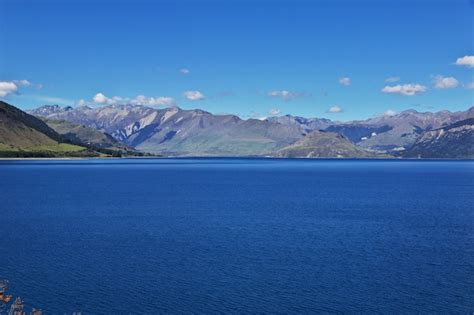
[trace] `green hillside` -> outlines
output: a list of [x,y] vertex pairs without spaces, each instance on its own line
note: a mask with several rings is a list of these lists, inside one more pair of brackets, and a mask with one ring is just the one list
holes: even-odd
[[58,156],[82,156],[85,154],[90,154],[86,147],[76,145],[62,142],[62,137],[45,123],[39,119],[22,111],[15,107],[4,102],[0,101],[0,156],[9,157],[14,157],[43,156],[47,157]]

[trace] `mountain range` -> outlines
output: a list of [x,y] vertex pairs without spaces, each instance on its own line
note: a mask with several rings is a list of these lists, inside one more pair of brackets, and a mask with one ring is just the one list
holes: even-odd
[[83,107],[73,108],[59,108],[55,106],[44,106],[29,113],[50,119],[69,121],[78,124],[82,124],[108,133],[117,139],[141,151],[177,156],[189,155],[210,156],[254,156],[271,155],[278,149],[291,144],[298,140],[304,135],[297,126],[285,125],[254,119],[243,120],[234,115],[214,115],[208,112],[200,110],[185,110],[175,107],[163,109],[154,109],[142,106],[122,105],[113,105],[96,108]]
[[[135,150],[163,156],[264,156],[287,157],[347,157],[362,158],[395,156],[400,157],[472,157],[471,149],[474,145],[472,137],[472,120],[474,116],[474,107],[458,112],[441,111],[433,113],[409,110],[393,115],[386,115],[358,121],[340,122],[322,118],[308,118],[288,115],[263,119],[242,119],[235,115],[215,115],[199,109],[186,110],[175,107],[159,109],[136,105],[111,105],[93,108],[85,106],[76,107],[52,105],[45,105],[25,113],[18,109],[18,113],[40,125],[39,131],[54,141],[60,141],[102,149],[128,151]],[[4,121],[0,121],[0,143],[8,144],[24,142],[28,140],[33,144],[40,140],[24,134],[16,139]]]
[[425,132],[422,136],[418,138],[413,146],[407,151],[406,156],[417,157],[444,158],[474,158],[474,118],[469,118],[441,128]]
[[273,120],[285,124],[295,124],[309,131],[316,129],[320,129],[339,133],[345,136],[355,144],[361,147],[379,151],[387,152],[404,150],[408,150],[424,132],[447,126],[458,121],[474,117],[474,106],[467,110],[458,112],[442,111],[433,113],[431,112],[419,112],[412,109],[391,115],[383,115],[365,120],[342,122],[336,122],[325,119],[310,119],[298,117],[287,116],[270,118]]
[[[73,108],[54,105],[47,105],[30,111],[31,114],[49,119],[66,121],[87,126],[109,134],[117,140],[140,151],[171,156],[295,156],[314,156],[373,157],[382,154],[390,154],[398,156],[413,155],[412,146],[427,132],[446,127],[457,122],[474,117],[474,107],[458,112],[442,111],[433,113],[408,110],[392,115],[385,115],[358,121],[340,122],[322,118],[308,118],[288,115],[263,119],[242,119],[234,115],[215,115],[202,110],[184,110],[177,107],[158,109],[136,105],[112,105],[94,108],[85,106]],[[471,146],[471,142],[459,142],[458,146]],[[448,152],[442,156],[451,156]],[[332,137],[331,141],[327,141],[328,137]],[[312,150],[315,146],[320,149]]]

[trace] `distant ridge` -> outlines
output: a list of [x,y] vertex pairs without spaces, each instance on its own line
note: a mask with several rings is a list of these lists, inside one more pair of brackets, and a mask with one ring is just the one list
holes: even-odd
[[406,156],[413,157],[447,158],[474,158],[474,118],[469,118],[441,128],[425,132],[407,152]]
[[[409,150],[425,132],[445,127],[459,121],[474,117],[474,107],[459,112],[441,111],[433,113],[408,110],[395,114],[376,117],[358,121],[340,122],[322,118],[308,118],[288,115],[263,119],[250,119],[244,120],[234,115],[215,115],[203,110],[184,110],[177,107],[158,109],[137,105],[111,105],[94,108],[86,107],[62,107],[55,105],[46,105],[29,112],[33,114],[55,120],[63,120],[93,128],[108,134],[127,145],[142,151],[169,156],[281,156],[285,150],[315,131],[326,131],[342,135],[360,151],[351,149],[355,156],[377,154],[393,155],[398,157],[407,155]],[[309,151],[320,157],[333,156],[332,143],[320,140],[317,150]],[[313,136],[318,135],[324,138],[328,136],[317,132]],[[308,152],[301,150],[302,156],[307,156]]]

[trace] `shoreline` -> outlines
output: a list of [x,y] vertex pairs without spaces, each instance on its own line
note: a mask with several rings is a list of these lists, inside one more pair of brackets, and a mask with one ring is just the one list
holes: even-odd
[[393,157],[368,158],[346,157],[342,158],[332,157],[320,157],[316,158],[298,157],[278,157],[264,156],[260,157],[256,156],[171,156],[165,157],[161,156],[131,156],[129,157],[51,157],[53,158],[45,157],[16,157],[12,158],[4,157],[0,157],[0,161],[33,161],[37,160],[44,161],[54,161],[97,160],[103,160],[134,159],[140,160],[153,159],[169,160],[174,159],[193,159],[197,160],[204,159],[213,159],[217,160],[224,159],[261,160],[300,160],[305,161],[338,160],[342,161],[347,160],[372,161],[474,161],[474,158],[415,158]]

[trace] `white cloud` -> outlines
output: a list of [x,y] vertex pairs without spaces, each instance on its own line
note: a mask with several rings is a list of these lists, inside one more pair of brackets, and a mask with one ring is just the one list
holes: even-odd
[[404,85],[386,86],[382,89],[383,94],[384,93],[395,93],[408,96],[413,96],[419,93],[423,93],[427,90],[426,86],[425,86],[418,84],[402,84]]
[[331,107],[326,111],[329,113],[339,113],[343,112],[343,109],[339,106],[336,105]]
[[270,91],[267,95],[271,97],[277,97],[281,98],[285,101],[289,101],[298,97],[300,97],[304,95],[301,93],[295,92],[291,92],[287,90],[275,90],[274,91]]
[[29,80],[24,79],[22,80],[15,80],[11,81],[13,82],[19,87],[33,87],[39,89],[40,89],[44,86],[41,84],[36,84],[29,81]]
[[93,97],[93,101],[96,103],[106,105],[113,105],[123,100],[123,98],[116,96],[110,98],[106,96],[102,93],[98,93]]
[[92,98],[94,102],[101,104],[102,104],[106,103],[108,99],[105,95],[101,93],[98,93]]
[[281,112],[281,110],[276,108],[274,108],[272,109],[268,112],[269,117],[270,116],[278,116]]
[[338,82],[340,82],[338,83],[344,86],[348,86],[351,85],[351,79],[348,77],[343,77],[341,78],[340,78]]
[[466,87],[464,88],[470,89],[474,89],[474,81],[470,82],[464,85]]
[[8,95],[17,91],[18,89],[17,85],[13,82],[5,81],[0,81],[0,97],[4,97]]
[[87,102],[83,99],[81,99],[75,103],[77,104],[75,105],[80,106],[86,106],[87,104]]
[[190,73],[190,70],[186,68],[183,68],[179,70],[181,74],[186,75]]
[[10,81],[0,81],[0,97],[5,97],[10,94],[17,92],[20,87],[33,87],[42,88],[42,85],[38,84],[32,84],[30,81],[26,80],[14,80]]
[[90,104],[92,103],[83,99],[81,99],[75,102],[75,106],[79,107],[83,107],[92,105],[94,104]]
[[[153,106],[175,106],[176,102],[174,98],[170,97],[147,97],[143,95],[139,95],[134,98],[130,98],[124,97],[114,96],[110,98],[106,96],[102,93],[98,93],[93,97],[93,101],[98,104],[107,105],[123,104],[126,103],[134,105]],[[85,105],[88,103],[86,102],[78,101]]]
[[458,80],[453,77],[444,77],[440,75],[438,75],[433,78],[434,87],[438,89],[448,89],[457,87],[459,83]]
[[385,116],[394,116],[398,113],[395,111],[390,109],[386,111],[382,114]]
[[205,98],[205,97],[200,91],[194,90],[184,91],[183,95],[187,100],[194,101],[201,100]]
[[463,57],[457,59],[455,63],[457,65],[470,67],[474,67],[474,56],[471,56],[467,55]]
[[389,77],[385,79],[385,82],[387,82],[391,83],[400,81],[400,77],[398,76],[392,76],[394,77]]
[[30,81],[26,80],[14,80],[13,82],[17,84],[19,86],[30,86],[33,84]]
[[147,97],[143,95],[139,95],[134,98],[134,99],[130,100],[130,103],[134,105],[155,106],[174,106],[176,105],[176,101],[171,97]]

